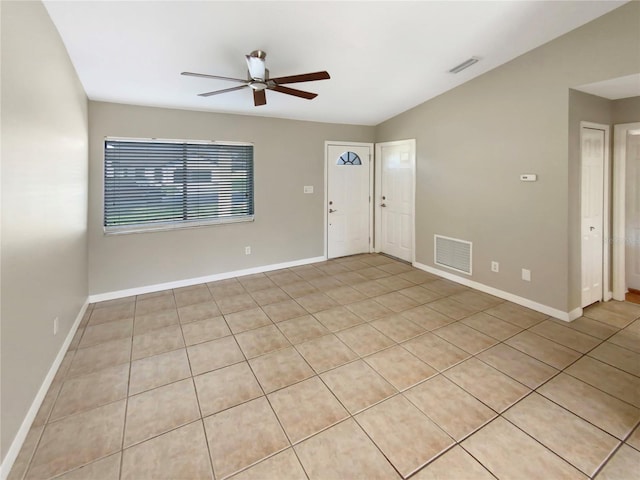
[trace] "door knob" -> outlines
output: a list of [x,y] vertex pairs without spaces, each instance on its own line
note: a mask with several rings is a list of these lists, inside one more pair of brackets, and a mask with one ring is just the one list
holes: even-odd
[[595,227],[591,226],[590,227],[590,231],[596,230],[595,229]]
[[384,207],[386,207],[386,205],[387,204],[383,203],[379,206]]
[[338,212],[337,211],[337,209],[331,209],[330,207],[329,212],[330,213]]

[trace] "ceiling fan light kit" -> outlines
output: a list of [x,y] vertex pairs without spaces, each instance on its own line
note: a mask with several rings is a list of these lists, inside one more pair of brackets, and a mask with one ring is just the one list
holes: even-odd
[[245,56],[248,70],[248,80],[235,78],[189,72],[182,72],[180,75],[229,81],[238,83],[242,83],[242,85],[225,89],[202,93],[197,95],[204,97],[211,96],[243,89],[249,87],[253,92],[255,106],[266,105],[266,95],[265,90],[272,90],[277,92],[310,100],[316,97],[317,94],[284,86],[285,84],[298,83],[329,79],[330,76],[328,72],[322,71],[304,74],[273,78],[269,78],[269,72],[265,65],[266,53],[261,50],[256,50]]

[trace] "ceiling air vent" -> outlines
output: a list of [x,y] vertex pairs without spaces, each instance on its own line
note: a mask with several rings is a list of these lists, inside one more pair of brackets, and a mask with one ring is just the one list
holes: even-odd
[[446,267],[471,276],[472,270],[472,244],[471,242],[438,235],[434,235],[434,264]]
[[471,58],[460,64],[449,70],[449,73],[452,73],[456,74],[478,62],[480,59],[477,57],[471,57]]

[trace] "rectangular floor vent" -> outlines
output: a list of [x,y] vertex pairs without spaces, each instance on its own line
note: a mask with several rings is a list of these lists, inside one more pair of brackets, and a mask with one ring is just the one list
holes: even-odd
[[472,244],[471,242],[439,235],[434,235],[434,263],[463,273],[471,275],[472,271]]

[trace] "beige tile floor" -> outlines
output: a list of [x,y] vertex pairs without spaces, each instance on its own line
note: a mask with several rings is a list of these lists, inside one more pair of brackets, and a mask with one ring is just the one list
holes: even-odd
[[95,304],[90,306],[38,414],[9,478],[14,479],[260,479],[482,479],[639,478],[640,462],[640,305],[614,301],[589,307],[584,316],[569,324],[431,275],[381,255],[361,255],[316,264]]

